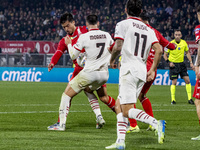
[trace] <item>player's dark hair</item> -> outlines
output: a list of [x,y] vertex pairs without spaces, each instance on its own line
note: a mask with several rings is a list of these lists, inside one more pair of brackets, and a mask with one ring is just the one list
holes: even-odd
[[174,33],[177,32],[181,32],[181,30],[180,29],[176,29],[175,28]]
[[86,17],[86,21],[91,25],[95,25],[96,23],[97,25],[98,19],[97,15],[89,15]]
[[74,21],[73,15],[71,13],[65,12],[67,13],[62,14],[60,18],[60,24],[62,24],[66,22],[67,21],[71,22]]
[[149,21],[150,20],[149,13],[145,10],[143,10],[141,14],[138,16],[144,21]]
[[142,7],[142,0],[127,0],[126,5],[126,7],[128,15],[133,16],[139,17],[138,16],[140,15]]
[[197,12],[200,12],[200,4],[197,8]]

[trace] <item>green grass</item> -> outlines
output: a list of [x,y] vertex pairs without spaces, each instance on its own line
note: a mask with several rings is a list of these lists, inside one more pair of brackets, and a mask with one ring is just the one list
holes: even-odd
[[[57,149],[78,150],[104,150],[104,147],[114,143],[116,139],[116,116],[106,105],[100,102],[102,113],[106,122],[104,129],[95,129],[95,117],[85,95],[81,93],[74,98],[72,102],[72,106],[67,121],[66,132],[47,131],[47,127],[57,121],[59,104],[61,95],[67,84],[65,83],[43,83],[21,82],[0,82],[0,149],[7,150],[16,150],[20,149],[35,150],[53,150]],[[169,86],[152,86],[147,96],[149,97],[152,103],[154,114],[157,119],[164,119],[167,121],[166,136],[165,143],[161,145],[157,143],[157,138],[153,132],[146,131],[148,125],[140,122],[137,123],[141,129],[140,133],[127,134],[126,139],[126,150],[198,150],[200,146],[200,141],[191,141],[190,138],[199,135],[200,133],[195,106],[192,106],[187,103],[187,97],[185,87],[179,86],[176,90],[176,97],[177,105],[170,105],[170,95]],[[107,86],[109,95],[116,98],[118,94],[118,85],[114,84],[108,84]],[[141,109],[141,104],[138,102],[137,107]]]

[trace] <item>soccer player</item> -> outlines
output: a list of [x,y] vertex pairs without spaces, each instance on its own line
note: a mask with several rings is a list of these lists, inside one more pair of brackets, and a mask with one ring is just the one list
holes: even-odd
[[[122,58],[120,70],[119,89],[119,93],[115,108],[117,115],[117,139],[115,143],[110,146],[106,147],[106,149],[125,149],[125,139],[127,123],[129,118],[135,119],[149,124],[155,128],[158,133],[158,142],[162,144],[164,139],[165,130],[165,126],[166,122],[163,120],[157,120],[141,110],[134,108],[134,104],[135,104],[143,86],[146,81],[150,81],[154,79],[155,73],[156,68],[161,58],[162,50],[154,31],[151,29],[138,18],[140,14],[142,6],[142,0],[127,0],[125,8],[125,12],[127,15],[127,19],[117,23],[115,31],[115,44],[113,48],[110,63],[111,67],[114,68],[117,66],[114,63],[117,56],[121,53],[121,58]],[[147,74],[146,67],[146,62],[151,46],[155,51],[155,55],[153,64],[151,68]]]
[[62,95],[59,112],[60,121],[60,125],[58,129],[56,129],[61,131],[65,130],[65,127],[66,121],[69,110],[71,98],[73,97],[85,89],[87,92],[91,93],[95,90],[97,90],[97,92],[103,88],[102,85],[104,85],[107,81],[109,76],[108,67],[109,60],[111,55],[110,54],[109,50],[107,48],[112,46],[114,42],[111,37],[109,33],[102,31],[98,29],[98,17],[95,15],[89,15],[86,19],[86,25],[88,28],[89,32],[86,33],[81,35],[80,36],[77,42],[74,46],[72,46],[70,37],[65,37],[65,44],[66,44],[68,48],[69,54],[72,60],[74,60],[78,57],[81,52],[83,48],[85,49],[86,57],[85,65],[83,69],[83,70],[80,71],[78,75],[73,78],[69,83]]
[[[67,33],[67,37],[68,35],[72,40],[72,45],[76,43],[80,35],[84,33],[88,32],[86,26],[82,26],[78,27],[75,26],[75,22],[73,17],[72,14],[68,13],[65,13],[61,16],[60,21],[60,22],[63,28]],[[97,122],[96,128],[101,128],[105,122],[101,114],[100,108],[99,105],[98,100],[94,93],[90,93],[86,92],[85,93],[87,96],[91,106],[95,114],[96,114]],[[67,45],[65,44],[65,40],[66,39],[62,38],[59,43],[57,50],[53,56],[49,65],[48,64],[48,69],[50,72],[57,63],[60,58],[66,50],[68,51]],[[105,85],[104,84],[102,89],[97,92],[98,95],[101,101],[102,101],[106,104],[114,111],[115,101],[113,98],[107,95],[107,90]],[[83,68],[78,65],[76,61],[77,60],[73,60],[74,65],[75,63],[75,68],[71,79],[73,79]],[[58,117],[58,121],[56,124],[49,126],[48,125],[48,130],[56,130],[59,125],[60,120]]]
[[[193,95],[194,99],[195,97],[195,102],[197,114],[199,121],[199,126],[200,124],[200,74],[199,70],[200,64],[200,25],[198,25],[197,27],[196,25],[195,32],[196,42],[198,45],[198,49],[196,61],[195,66],[195,72],[197,80],[196,83]],[[197,14],[199,23],[200,23],[200,6],[198,6],[197,10]],[[190,139],[193,140],[200,140],[200,134],[199,136],[192,138]]]
[[[186,89],[188,97],[188,103],[193,105],[194,103],[192,99],[191,98],[191,86],[189,76],[187,72],[187,68],[185,63],[184,62],[184,53],[186,53],[187,57],[190,62],[190,66],[193,70],[194,68],[188,46],[185,40],[181,39],[182,35],[180,30],[176,30],[175,29],[174,34],[175,39],[171,41],[171,43],[175,43],[177,46],[175,50],[171,51],[169,50],[165,51],[163,56],[165,60],[165,61],[169,63],[170,79],[171,81],[172,79],[172,84],[170,88],[171,94],[171,104],[176,104],[175,93],[176,89],[176,85],[179,74],[180,75],[182,79],[183,78],[186,84]],[[168,59],[168,55],[169,53],[169,57]]]
[[[157,71],[158,70],[156,70],[154,79],[152,81],[148,82],[145,83],[142,89],[138,98],[140,101],[142,105],[145,112],[149,115],[153,117],[153,112],[152,108],[151,103],[148,97],[146,97],[146,94],[150,88],[154,81],[156,77]],[[145,24],[152,29],[153,29],[159,42],[161,46],[165,48],[165,47],[171,49],[169,50],[174,50],[176,45],[172,43],[171,43],[162,36],[161,33],[149,25],[149,21],[148,20],[150,19],[147,13],[147,11],[143,10],[143,11],[140,15],[140,17]],[[127,133],[135,132],[139,132],[140,130],[138,124],[137,126],[137,121],[134,119],[130,119],[129,117],[130,126],[127,130]],[[147,71],[149,71],[153,63],[154,55],[155,55],[155,51],[151,48],[148,56],[146,65]],[[151,125],[150,125],[148,129],[146,130],[154,130]]]

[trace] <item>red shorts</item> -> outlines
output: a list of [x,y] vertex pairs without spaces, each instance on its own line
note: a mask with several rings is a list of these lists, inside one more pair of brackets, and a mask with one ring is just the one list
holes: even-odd
[[193,97],[197,99],[200,99],[200,82],[198,78],[195,85],[194,94],[193,92]]
[[[80,72],[83,68],[79,66],[76,66],[74,69],[72,76],[70,79],[70,81]],[[102,86],[102,87],[106,87],[106,84],[105,84],[103,85]]]

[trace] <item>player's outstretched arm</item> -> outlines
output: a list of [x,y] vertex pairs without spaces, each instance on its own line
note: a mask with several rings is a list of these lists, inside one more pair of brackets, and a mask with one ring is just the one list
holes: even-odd
[[117,69],[117,65],[115,64],[115,60],[120,53],[123,45],[123,40],[121,39],[117,39],[115,42],[115,44],[112,49],[111,59],[110,60],[110,64],[111,68],[115,69],[116,67]]
[[148,82],[154,79],[155,75],[155,72],[160,61],[162,56],[162,49],[159,43],[156,43],[152,45],[152,49],[156,50],[155,51],[154,61],[151,67],[151,68],[147,74],[147,80]]
[[[72,60],[76,59],[76,57],[77,59],[80,53],[82,51],[75,47],[77,45],[72,46],[71,44],[71,40],[67,35],[65,38],[65,44],[66,44],[68,48],[69,54]],[[79,41],[78,39],[77,44]]]

